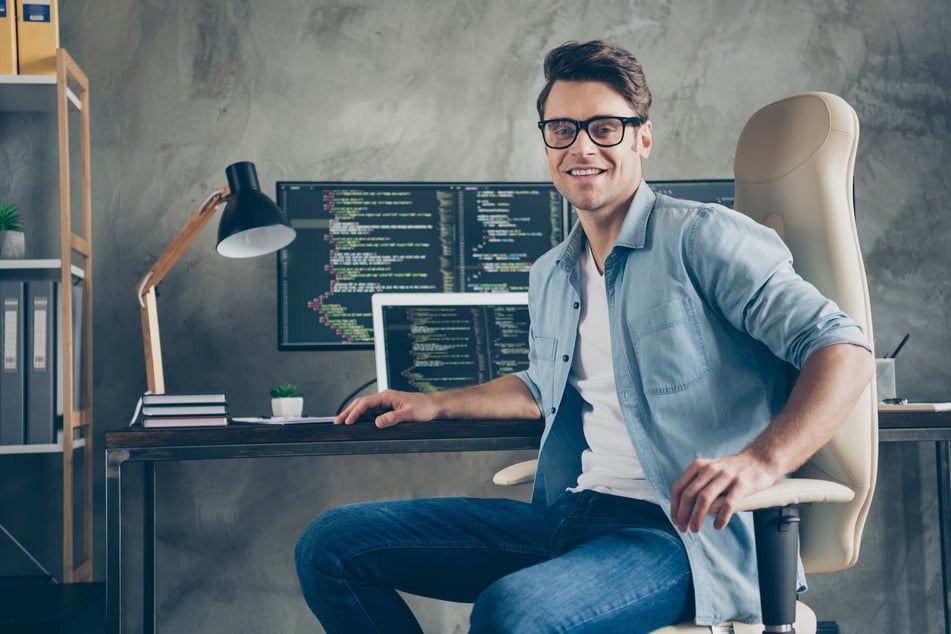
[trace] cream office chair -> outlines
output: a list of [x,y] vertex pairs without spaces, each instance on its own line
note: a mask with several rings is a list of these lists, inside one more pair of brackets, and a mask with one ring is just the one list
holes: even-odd
[[[871,342],[871,316],[863,262],[857,239],[852,198],[853,172],[859,129],[856,113],[841,97],[817,92],[795,96],[766,106],[752,116],[740,135],[735,156],[735,208],[778,232],[793,253],[795,270],[864,327]],[[856,562],[863,528],[872,497],[877,471],[877,408],[873,380],[836,436],[793,476],[742,501],[742,510],[754,511],[757,554],[764,625],[728,623],[713,631],[753,634],[760,632],[792,632],[815,634],[817,618],[809,608],[795,600],[795,560],[797,541],[806,572],[828,572],[848,568]],[[493,480],[498,484],[513,484],[532,480],[535,464],[533,460],[499,471]],[[709,634],[712,629],[688,624],[662,628],[652,634]]]

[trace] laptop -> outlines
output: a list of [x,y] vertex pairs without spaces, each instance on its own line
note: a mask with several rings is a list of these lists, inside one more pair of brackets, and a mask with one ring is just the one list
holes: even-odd
[[427,392],[474,385],[528,368],[529,318],[526,293],[376,293],[371,298],[377,382],[380,390],[391,388],[404,391]]

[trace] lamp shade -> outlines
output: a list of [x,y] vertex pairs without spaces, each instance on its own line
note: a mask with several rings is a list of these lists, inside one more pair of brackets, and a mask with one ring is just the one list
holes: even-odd
[[230,193],[219,223],[217,250],[223,257],[244,258],[267,254],[285,247],[295,239],[296,233],[279,207],[261,192],[254,164],[250,162],[238,162],[227,167],[226,172]]

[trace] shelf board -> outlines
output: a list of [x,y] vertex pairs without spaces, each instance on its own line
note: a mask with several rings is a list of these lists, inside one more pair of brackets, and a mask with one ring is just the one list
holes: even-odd
[[[9,270],[30,271],[48,271],[59,270],[61,267],[61,259],[0,259],[0,272]],[[80,279],[84,279],[85,274],[83,269],[75,264],[71,264],[71,271],[74,277]]]
[[[8,445],[0,445],[0,455],[38,454],[55,453],[62,453],[64,444],[60,443],[40,444]],[[73,447],[74,451],[85,446],[85,440],[81,438],[74,440]]]
[[[50,112],[56,110],[56,95],[57,87],[55,75],[0,75],[0,111],[15,112]],[[81,102],[72,89],[67,86],[67,97],[77,110],[81,110]]]

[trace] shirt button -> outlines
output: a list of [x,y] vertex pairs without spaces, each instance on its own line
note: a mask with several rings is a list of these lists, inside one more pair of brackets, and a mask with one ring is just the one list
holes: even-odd
[[568,362],[569,360],[569,355],[566,354],[562,356],[564,362]]
[[580,302],[575,301],[573,304],[573,308],[576,309],[580,308]]
[[555,406],[550,409],[550,413],[553,414],[555,414],[556,410]]

